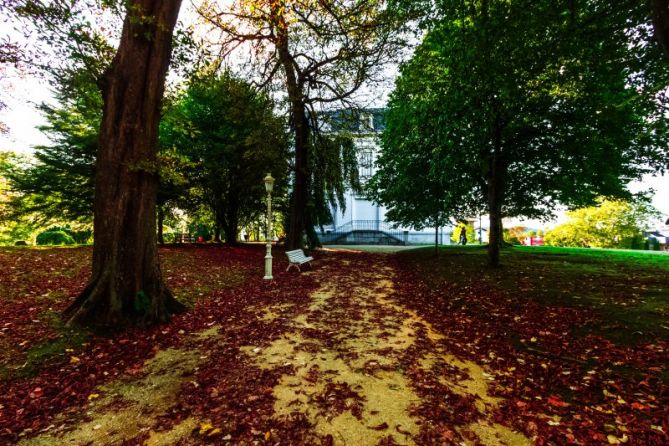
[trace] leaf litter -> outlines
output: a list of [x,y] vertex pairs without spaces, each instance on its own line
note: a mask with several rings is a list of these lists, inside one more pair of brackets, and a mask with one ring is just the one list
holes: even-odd
[[[191,311],[164,326],[118,334],[111,338],[89,337],[82,347],[63,353],[61,361],[49,364],[33,378],[15,378],[0,382],[0,442],[41,445],[62,444],[186,445],[205,444],[304,444],[325,445],[460,444],[509,445],[538,444],[667,444],[666,389],[655,377],[662,373],[666,351],[647,346],[644,361],[653,368],[641,382],[623,379],[608,367],[611,362],[644,363],[629,350],[598,339],[577,340],[563,334],[565,325],[587,321],[590,315],[570,309],[519,305],[485,288],[464,290],[428,286],[410,267],[390,257],[358,253],[319,253],[315,271],[303,274],[283,272],[285,261],[277,255],[276,280],[270,284],[261,279],[263,250],[256,247],[231,248],[197,247],[162,250],[169,285],[178,290],[194,289],[204,294]],[[552,355],[569,351],[575,361],[564,361],[518,349],[522,341]],[[60,306],[76,296],[79,284],[69,281]],[[67,257],[67,252],[54,250],[58,256]]]

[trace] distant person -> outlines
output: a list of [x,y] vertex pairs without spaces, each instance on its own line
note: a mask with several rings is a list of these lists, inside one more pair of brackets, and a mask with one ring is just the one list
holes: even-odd
[[459,239],[459,244],[463,245],[463,246],[467,244],[466,226],[462,226],[461,229]]

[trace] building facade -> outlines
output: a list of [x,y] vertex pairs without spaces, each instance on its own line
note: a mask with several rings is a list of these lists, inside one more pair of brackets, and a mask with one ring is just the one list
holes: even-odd
[[[345,195],[345,206],[338,209],[332,208],[333,224],[324,227],[319,236],[323,244],[433,244],[435,240],[435,229],[415,230],[411,228],[398,226],[386,220],[386,208],[371,201],[364,196],[348,190]],[[330,133],[345,132],[352,136],[356,148],[360,180],[363,184],[373,176],[376,170],[375,164],[380,151],[380,136],[384,129],[384,109],[367,109],[359,112],[339,111],[328,114],[323,132]],[[440,244],[450,244],[450,229],[439,228],[436,235]]]

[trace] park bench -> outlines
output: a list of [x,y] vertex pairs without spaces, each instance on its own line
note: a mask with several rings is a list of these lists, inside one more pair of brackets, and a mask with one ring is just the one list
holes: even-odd
[[291,267],[295,266],[301,272],[300,266],[306,263],[311,267],[311,263],[309,263],[315,259],[309,256],[305,256],[304,252],[300,249],[289,251],[286,252],[289,261],[289,265],[285,271],[289,271]]

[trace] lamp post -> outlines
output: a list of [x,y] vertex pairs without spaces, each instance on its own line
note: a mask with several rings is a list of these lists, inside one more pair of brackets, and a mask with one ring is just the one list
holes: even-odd
[[267,245],[266,244],[267,249],[265,259],[265,273],[264,280],[273,280],[272,271],[271,239],[272,210],[271,203],[271,194],[273,189],[274,179],[269,172],[264,179],[265,188],[267,193]]

